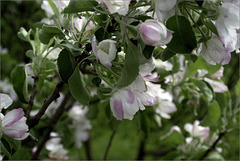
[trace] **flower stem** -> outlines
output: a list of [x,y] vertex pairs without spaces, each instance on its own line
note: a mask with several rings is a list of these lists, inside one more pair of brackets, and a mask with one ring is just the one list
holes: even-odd
[[112,134],[110,138],[106,149],[105,152],[103,160],[106,160],[107,158],[108,153],[110,148],[112,144],[113,139],[116,133],[116,131],[115,129],[112,133]]

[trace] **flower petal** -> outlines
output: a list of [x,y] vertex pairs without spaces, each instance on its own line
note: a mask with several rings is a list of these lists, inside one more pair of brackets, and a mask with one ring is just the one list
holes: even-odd
[[3,119],[2,125],[4,126],[2,127],[6,127],[11,125],[20,120],[24,115],[23,109],[19,108],[18,109],[14,109],[8,112]]
[[13,102],[13,101],[9,96],[9,95],[1,93],[0,94],[0,111],[3,109],[5,109],[9,107]]

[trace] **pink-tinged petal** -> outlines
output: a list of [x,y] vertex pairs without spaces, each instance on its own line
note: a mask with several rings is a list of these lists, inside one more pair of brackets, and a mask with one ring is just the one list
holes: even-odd
[[22,140],[26,139],[29,135],[29,133],[25,133],[22,137],[18,138],[13,138],[17,140]]
[[20,130],[10,129],[6,129],[8,130],[4,130],[4,134],[8,136],[8,137],[15,138],[21,138],[25,135],[26,131],[24,130]]
[[218,37],[214,36],[207,42],[207,48],[204,44],[202,50],[202,55],[205,60],[209,63],[214,65],[218,64],[222,64],[223,65],[228,64],[231,58],[231,53],[225,48],[223,43],[222,42]]
[[19,108],[18,109],[14,109],[8,112],[3,119],[2,125],[4,126],[2,127],[6,127],[11,125],[20,120],[24,115],[23,109]]
[[205,78],[204,80],[209,83],[212,87],[215,93],[223,93],[228,91],[228,87],[224,84],[218,81],[212,80],[208,78]]
[[123,105],[121,100],[115,99],[114,98],[113,105],[113,111],[112,111],[117,120],[122,120],[124,116]]
[[129,104],[133,104],[135,100],[134,94],[129,90],[127,88],[128,97],[127,101]]
[[149,25],[143,24],[140,27],[140,31],[141,37],[144,43],[148,45],[153,46],[160,40],[160,33],[153,27]]
[[97,48],[97,44],[95,35],[93,35],[92,40],[92,44],[91,42],[93,52],[96,57],[96,60],[98,60]]
[[180,130],[179,126],[175,126],[177,125],[173,126],[172,127],[170,131],[173,131],[174,130],[180,133],[181,133],[181,128]]
[[153,74],[149,74],[145,76],[144,77],[144,78],[146,81],[157,82],[160,76],[157,76]]

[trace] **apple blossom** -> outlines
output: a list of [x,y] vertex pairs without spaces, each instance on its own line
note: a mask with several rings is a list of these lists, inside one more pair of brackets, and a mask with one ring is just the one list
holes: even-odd
[[9,95],[1,93],[0,94],[0,111],[3,109],[5,109],[9,107],[13,102],[13,101],[9,96]]
[[50,159],[59,160],[67,160],[68,158],[67,153],[69,152],[62,146],[64,145],[60,144],[61,140],[61,137],[59,136],[60,135],[54,132],[51,132],[50,137],[53,137],[51,138],[47,141],[45,146],[48,151],[49,151],[51,152],[47,155],[49,155]]
[[108,39],[104,40],[100,42],[98,46],[97,45],[97,44],[95,36],[93,36],[92,42],[92,46],[93,52],[96,57],[96,59],[100,61],[100,63],[104,65],[105,67],[110,68],[112,67],[111,61],[115,59],[117,50],[115,44],[118,42]]
[[[84,17],[80,18],[82,19],[78,18],[74,18],[73,21],[73,25],[74,29],[78,29],[76,30],[80,32],[83,28],[83,26],[87,23],[87,19]],[[96,26],[94,24],[91,20],[87,25],[84,32],[86,34]]]
[[28,128],[28,127],[26,124],[26,117],[24,117],[24,113],[22,109],[20,108],[16,109],[14,109],[8,112],[7,112],[5,116],[1,113],[0,114],[0,123],[1,123],[0,127],[0,131],[1,131],[6,135],[9,137],[13,138],[17,140],[22,140],[26,138],[29,134],[28,132],[27,134]]
[[223,65],[228,64],[231,58],[231,54],[225,47],[221,40],[215,35],[213,35],[213,36],[207,43],[207,47],[204,45],[203,44],[202,51],[202,55],[205,60],[209,63],[214,65],[218,64],[222,64]]
[[131,0],[102,0],[102,2],[104,5],[108,10],[111,14],[116,13],[120,14],[121,15],[126,15],[128,13],[129,5]]
[[87,141],[89,137],[88,129],[89,131],[92,127],[90,122],[87,118],[86,115],[88,111],[88,109],[87,107],[83,108],[83,106],[79,105],[74,105],[69,112],[69,116],[73,119],[73,125],[75,129],[75,131],[74,135],[77,148],[81,148],[82,146],[82,141]]
[[216,25],[218,32],[220,38],[224,45],[227,50],[227,51],[231,52],[235,50],[237,42],[237,33],[236,29],[240,28],[239,19],[239,6],[229,3],[223,3],[220,9],[220,14],[217,20],[216,21]]
[[223,76],[224,68],[222,65],[221,68],[216,72],[210,75],[210,78],[214,80],[218,80],[222,78]]
[[208,78],[204,78],[205,81],[209,83],[212,87],[214,92],[217,93],[223,93],[228,91],[228,87],[226,85],[219,81],[212,80]]
[[10,96],[13,100],[17,100],[18,99],[17,95],[14,90],[13,87],[8,78],[0,80],[0,91],[2,91],[2,92],[10,95]]
[[[41,7],[45,12],[48,17],[50,17],[54,15],[54,11],[50,4],[49,4],[48,0],[43,0],[43,2],[41,6]],[[69,4],[70,0],[60,0],[56,1],[55,0],[51,1],[53,2],[58,10],[59,13]]]
[[165,25],[163,23],[159,22],[156,20],[151,20],[149,19],[140,25],[140,35],[143,41],[146,45],[155,46],[161,46],[166,44],[170,42],[172,38],[172,34],[173,32],[167,29]]
[[136,97],[132,91],[126,88],[124,88],[115,92],[110,99],[110,104],[111,110],[114,116],[117,120],[121,120],[126,119],[132,120],[136,112],[140,109],[145,109],[145,107],[137,102],[137,98]]
[[171,118],[170,114],[176,112],[176,109],[177,111],[175,104],[171,101],[173,100],[173,96],[168,92],[163,90],[159,84],[155,84],[148,82],[147,81],[147,85],[151,87],[150,88],[154,90],[156,94],[158,100],[156,106],[156,113],[157,113],[162,117],[166,119],[170,119]]
[[180,133],[181,133],[181,129],[179,128],[180,127],[175,125],[171,127],[170,131],[174,131],[174,130]]
[[155,0],[155,9],[158,20],[162,22],[166,21],[166,20],[175,14],[175,10],[174,7],[176,4],[177,0]]
[[203,127],[199,125],[201,123],[197,120],[195,120],[193,124],[187,123],[184,125],[184,129],[193,137],[197,137],[202,139],[205,140],[208,138],[210,132],[210,128],[208,127]]

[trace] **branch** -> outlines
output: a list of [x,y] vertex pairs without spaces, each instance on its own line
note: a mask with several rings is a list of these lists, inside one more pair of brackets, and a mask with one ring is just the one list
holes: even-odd
[[145,151],[144,146],[145,148],[145,142],[146,136],[142,139],[141,140],[138,152],[137,160],[143,160],[143,159],[145,155]]
[[115,135],[116,131],[114,130],[109,140],[109,142],[105,151],[105,152],[103,160],[106,160],[107,158],[108,153],[112,143],[112,141]]
[[216,140],[213,144],[204,154],[200,159],[200,160],[204,160],[208,155],[208,154],[216,148],[216,146],[221,139],[227,132],[221,132]]
[[64,84],[62,81],[58,83],[54,90],[51,94],[44,102],[44,103],[37,114],[32,118],[31,117],[28,121],[29,130],[35,126],[39,123],[39,121],[44,114],[48,107],[59,95],[59,93],[62,88]]
[[49,138],[50,136],[50,134],[53,130],[58,120],[63,113],[68,100],[70,97],[71,96],[70,91],[68,91],[63,100],[61,104],[57,109],[53,117],[50,122],[48,127],[46,128],[47,130],[43,138],[39,144],[36,151],[33,155],[32,160],[34,160],[38,159],[38,157],[42,149]]
[[84,143],[85,149],[87,157],[87,160],[92,160],[91,150],[90,143],[90,138],[85,142]]
[[33,106],[35,95],[36,97],[37,91],[37,87],[38,79],[39,79],[37,76],[32,78],[34,79],[33,92],[31,96],[30,95],[29,105],[28,109],[26,113],[26,118],[29,119],[29,116]]

